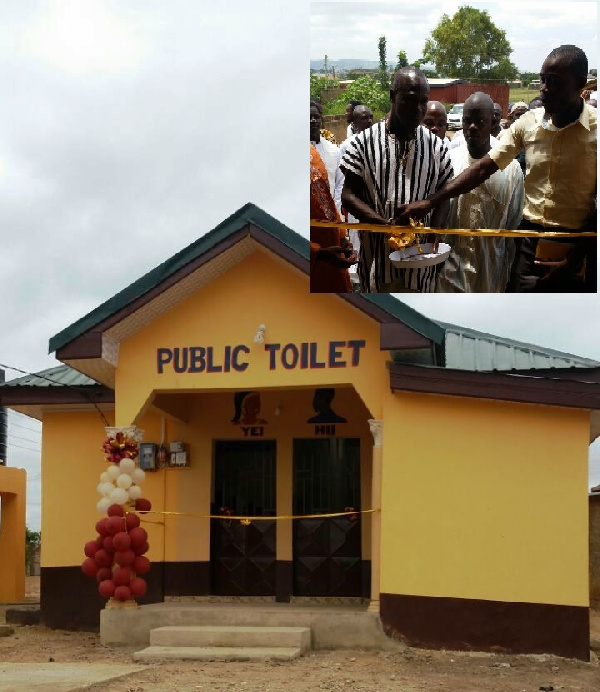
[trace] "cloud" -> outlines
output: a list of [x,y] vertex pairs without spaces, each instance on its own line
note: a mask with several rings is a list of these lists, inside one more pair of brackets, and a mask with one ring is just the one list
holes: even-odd
[[[386,35],[388,61],[392,62],[399,50],[405,50],[410,62],[420,57],[426,40],[437,25],[443,14],[452,17],[464,2],[429,2],[412,4],[393,2],[323,2],[311,4],[311,58],[316,59],[326,54],[332,59],[355,58],[378,60],[377,42],[380,35]],[[468,6],[487,11],[496,26],[505,31],[513,51],[511,59],[522,71],[538,71],[550,50],[563,43],[575,43],[587,53],[591,68],[597,65],[597,6],[595,2],[551,3],[521,2],[470,2]]]

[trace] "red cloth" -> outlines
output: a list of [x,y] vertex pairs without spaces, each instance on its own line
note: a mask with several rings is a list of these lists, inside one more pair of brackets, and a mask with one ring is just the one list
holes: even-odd
[[[331,264],[317,258],[317,254],[320,248],[340,246],[342,238],[347,234],[341,229],[316,228],[310,227],[310,260],[311,264],[310,285],[311,292],[337,293],[352,292],[348,269],[335,267]],[[327,171],[318,151],[311,145],[310,150],[310,219],[322,221],[341,221],[330,192]]]

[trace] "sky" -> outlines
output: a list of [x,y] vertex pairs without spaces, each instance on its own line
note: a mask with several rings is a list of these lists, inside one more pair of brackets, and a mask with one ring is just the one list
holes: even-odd
[[[310,30],[308,3],[222,2],[218,11],[194,0],[69,1],[3,0],[0,28],[0,92],[4,95],[0,118],[0,320],[0,363],[32,372],[58,364],[47,352],[48,339],[209,230],[247,202],[253,202],[297,232],[308,237],[308,121],[306,114]],[[422,296],[407,297],[406,302],[431,317],[600,360],[600,318],[596,296]],[[40,525],[40,422],[9,410],[9,465],[28,469],[28,525],[36,531]],[[9,369],[7,380],[19,376]],[[596,482],[600,483],[600,458]]]
[[381,34],[386,36],[388,62],[395,62],[398,51],[405,50],[409,64],[420,58],[426,41],[444,14],[452,17],[460,6],[466,5],[488,12],[495,26],[504,31],[513,51],[510,59],[522,72],[538,72],[547,54],[554,48],[563,44],[576,44],[587,53],[590,68],[597,67],[597,2],[486,2],[450,1],[440,2],[421,0],[417,2],[312,2],[311,10],[310,59],[322,59],[326,54],[332,61],[345,58],[379,60],[378,41]]

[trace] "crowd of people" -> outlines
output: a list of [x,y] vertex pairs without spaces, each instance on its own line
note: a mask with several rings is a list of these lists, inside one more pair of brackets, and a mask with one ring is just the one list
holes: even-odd
[[[426,77],[417,67],[405,67],[396,72],[390,94],[391,112],[374,124],[371,110],[359,101],[350,102],[346,110],[347,136],[339,148],[323,135],[321,103],[310,100],[311,174],[311,220],[347,223],[348,229],[311,227],[311,292],[353,291],[349,276],[355,276],[356,290],[366,292],[596,292],[596,237],[573,235],[596,230],[596,92],[585,91],[589,68],[585,52],[571,44],[552,50],[542,65],[540,95],[528,103],[512,103],[504,120],[501,106],[483,92],[474,93],[463,103],[462,130],[449,140],[445,104],[429,100],[430,90]],[[406,269],[391,261],[388,239],[394,228],[419,221],[436,232],[420,239],[449,244],[448,258],[437,264],[410,262]],[[497,237],[444,233],[444,229],[499,229]],[[391,226],[389,231],[351,230],[355,223]],[[514,238],[501,233],[519,228],[530,235]],[[559,237],[539,238],[535,233],[553,231]]]

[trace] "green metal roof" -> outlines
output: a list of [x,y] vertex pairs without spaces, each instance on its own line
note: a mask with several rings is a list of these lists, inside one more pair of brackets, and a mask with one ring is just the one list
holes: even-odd
[[90,377],[81,373],[66,365],[59,365],[54,368],[48,368],[39,372],[23,376],[7,382],[0,382],[0,387],[81,387],[87,385],[97,385],[98,383]]
[[97,385],[98,383],[94,380],[66,365],[62,365],[52,368],[46,369],[37,373],[24,376],[2,383],[0,383],[0,387],[8,388],[13,387],[41,387],[68,386],[76,386]]
[[[248,203],[226,219],[212,230],[134,282],[105,302],[51,338],[49,342],[49,352],[54,352],[112,315],[168,278],[174,273],[208,251],[250,222],[284,244],[303,258],[309,261],[310,251],[308,239],[292,230],[252,203]],[[440,326],[390,295],[380,294],[361,294],[361,298],[372,303],[424,336],[439,344],[443,343],[444,331]]]

